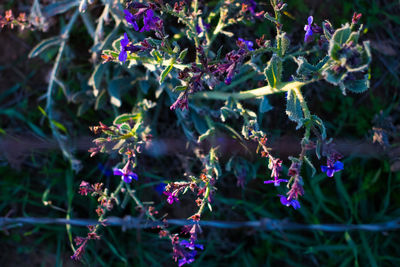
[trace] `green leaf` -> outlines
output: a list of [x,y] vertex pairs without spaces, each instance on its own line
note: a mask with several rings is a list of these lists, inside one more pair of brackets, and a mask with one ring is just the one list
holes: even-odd
[[273,109],[273,108],[270,104],[268,100],[267,96],[264,96],[259,106],[259,111],[260,113],[264,113],[269,111]]
[[323,140],[325,140],[327,136],[326,133],[326,129],[322,120],[322,119],[315,115],[312,115],[312,118],[313,124],[317,126],[317,127],[320,131],[321,136]]
[[211,128],[209,129],[203,134],[199,136],[197,142],[199,143],[206,139],[207,138],[215,133],[215,128]]
[[44,17],[52,17],[58,14],[61,14],[66,12],[70,9],[74,7],[79,5],[81,1],[79,0],[65,0],[63,1],[59,1],[48,5],[43,8],[43,13]]
[[190,114],[195,127],[195,128],[200,135],[205,133],[208,129],[206,121],[204,120],[204,116],[200,116],[195,112],[191,112]]
[[272,88],[276,88],[276,85],[280,82],[281,78],[281,65],[282,63],[280,58],[275,54],[273,54],[273,55],[264,71],[264,73],[268,82],[268,83]]
[[347,24],[343,26],[343,27],[336,30],[332,37],[331,43],[333,42],[341,46],[345,43],[346,43],[350,36],[351,32],[351,30],[349,24]]
[[173,68],[174,63],[173,63],[167,67],[163,70],[161,74],[159,83],[162,84],[166,77]]
[[151,38],[146,38],[146,39],[149,43],[150,45],[155,46],[156,46],[156,47],[161,45],[162,41],[160,40],[155,39]]
[[187,85],[180,85],[182,86],[177,86],[172,90],[175,92],[179,92],[183,91],[187,89]]
[[53,37],[43,40],[32,49],[28,56],[30,58],[36,57],[50,47],[57,45],[61,43],[61,39],[58,35],[57,37]]
[[301,56],[297,58],[295,58],[295,60],[298,65],[297,71],[296,72],[297,74],[303,76],[307,76],[305,77],[312,75],[319,70],[318,69],[316,66],[315,66],[309,63],[308,63],[307,59]]
[[290,41],[288,37],[287,37],[285,32],[284,32],[278,36],[276,37],[279,38],[281,51],[281,55],[283,56],[287,52],[290,45]]
[[215,60],[218,61],[220,60],[223,47],[223,45],[221,45],[218,50],[216,55]]
[[97,97],[95,103],[94,109],[96,110],[100,110],[105,105],[107,98],[106,90],[102,90],[98,96]]
[[135,113],[131,114],[125,113],[127,114],[123,114],[116,117],[113,122],[114,125],[118,125],[131,120],[136,121],[141,117],[139,113]]
[[131,131],[131,128],[129,124],[127,123],[123,123],[120,125],[120,129],[124,131],[129,132]]
[[358,49],[361,54],[361,63],[357,66],[350,66],[346,65],[347,70],[351,72],[359,72],[367,69],[368,68],[371,61],[372,56],[371,55],[370,45],[369,41],[365,41],[367,42],[363,42],[363,48],[360,46],[357,47],[360,49]]
[[300,102],[294,90],[289,90],[287,94],[287,99],[286,114],[288,115],[289,119],[297,123],[297,125],[296,129],[298,129],[302,126],[303,122],[303,117],[304,119],[303,113]]
[[116,107],[120,107],[122,103],[121,98],[121,92],[130,88],[131,86],[131,82],[130,84],[131,79],[127,78],[118,78],[110,81],[108,85],[108,93],[110,96],[110,103]]
[[180,59],[178,60],[182,60],[186,57],[188,50],[188,48],[187,48],[182,51],[180,53],[178,58]]
[[336,73],[333,69],[332,71],[333,66],[330,68],[325,70],[323,73],[324,76],[326,81],[334,85],[339,85],[342,79],[344,79],[347,75],[346,70],[344,69],[338,73]]
[[304,156],[304,160],[309,167],[311,168],[312,172],[311,177],[315,176],[316,172],[316,170],[314,166],[308,158],[307,156]]
[[106,64],[99,63],[95,68],[90,78],[89,79],[88,84],[93,87],[93,92],[94,96],[97,96],[100,91],[100,87],[103,76],[105,69]]
[[65,126],[58,122],[54,120],[51,120],[51,123],[60,130],[64,132],[65,133],[67,133],[67,130]]
[[341,47],[340,45],[336,43],[331,41],[331,43],[330,44],[328,53],[331,58],[336,61],[339,61],[340,59],[339,50],[340,52]]
[[152,52],[151,50],[151,55],[155,58],[158,63],[160,63],[164,60],[163,59],[161,55],[157,50],[153,50]]
[[356,44],[358,43],[359,35],[360,35],[359,32],[352,32],[349,37],[348,42],[352,41],[355,45]]
[[[333,28],[330,22],[328,21],[324,21],[324,23],[322,23],[323,29],[324,34],[327,40],[330,41],[332,37],[332,35],[328,29],[329,27],[329,29],[333,29]],[[328,26],[328,27],[326,26],[327,24]]]
[[150,88],[150,84],[148,80],[142,80],[138,82],[140,83],[139,84],[141,89],[144,94],[147,94]]
[[366,91],[369,87],[370,85],[368,77],[368,74],[365,74],[363,78],[358,80],[354,80],[346,79],[343,81],[343,86],[348,90],[354,93],[362,93]]

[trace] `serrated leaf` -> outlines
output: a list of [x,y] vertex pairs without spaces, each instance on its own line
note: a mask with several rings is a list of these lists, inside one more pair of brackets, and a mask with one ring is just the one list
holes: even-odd
[[289,119],[297,123],[297,125],[296,129],[298,129],[302,126],[303,122],[303,117],[304,119],[303,113],[300,102],[294,90],[289,90],[287,94],[287,99],[286,114],[288,115]]
[[348,90],[354,93],[361,93],[366,91],[367,90],[368,90],[370,84],[369,83],[368,74],[365,74],[363,78],[358,80],[345,79],[343,82],[343,86]]
[[160,80],[159,83],[162,84],[166,77],[173,68],[174,63],[172,63],[172,64],[165,68],[162,72],[160,76]]
[[268,83],[272,88],[276,88],[276,86],[281,80],[281,59],[275,54],[273,54],[273,55],[264,71],[264,73],[266,77]]
[[30,58],[36,57],[50,47],[57,45],[61,43],[61,39],[58,35],[57,37],[53,37],[43,40],[32,49],[28,56]]
[[130,114],[126,113],[127,114],[122,114],[116,117],[113,122],[114,125],[118,125],[131,120],[135,121],[139,119],[141,117],[139,113]]

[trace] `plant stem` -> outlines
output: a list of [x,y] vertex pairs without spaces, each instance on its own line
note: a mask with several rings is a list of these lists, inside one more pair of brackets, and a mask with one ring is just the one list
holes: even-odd
[[[306,101],[305,101],[303,96],[299,87],[296,87],[293,89],[297,96],[299,100],[305,118],[309,120],[311,119],[311,114],[307,105]],[[313,125],[309,122],[305,125],[306,129],[304,140],[308,140],[310,136],[311,125]]]
[[208,203],[208,199],[210,192],[210,188],[209,181],[206,185],[206,187],[207,187],[203,198],[202,203],[197,213],[197,214],[201,215],[204,209],[206,204]]
[[210,91],[206,92],[200,92],[193,95],[192,97],[196,99],[201,99],[228,100],[229,98],[233,98],[237,100],[241,100],[255,98],[267,95],[278,93],[282,93],[296,88],[300,88],[306,84],[303,82],[294,81],[288,82],[278,84],[275,89],[268,85],[263,87],[250,90],[238,92],[231,93]]

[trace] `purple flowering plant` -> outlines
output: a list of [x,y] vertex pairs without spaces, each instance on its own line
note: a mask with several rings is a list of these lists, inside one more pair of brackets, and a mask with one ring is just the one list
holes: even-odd
[[[111,104],[117,109],[123,104],[122,93],[134,87],[138,93],[136,103],[131,112],[118,115],[110,125],[102,124],[90,127],[93,133],[101,136],[93,140],[94,146],[89,149],[91,157],[101,153],[117,155],[121,161],[113,166],[113,173],[116,179],[122,178],[113,192],[101,183],[91,184],[83,180],[78,191],[82,195],[95,197],[98,204],[96,211],[100,225],[90,226],[87,236],[74,238],[76,247],[71,259],[80,260],[89,241],[100,239],[99,230],[107,224],[107,215],[116,205],[124,208],[130,199],[136,206],[142,219],[156,223],[162,220],[163,224],[157,226],[160,238],[170,240],[172,248],[172,257],[179,266],[192,263],[203,249],[201,222],[207,211],[212,212],[219,180],[226,174],[233,174],[237,180],[237,186],[244,188],[250,179],[257,177],[255,167],[238,155],[229,155],[226,163],[219,160],[220,147],[212,141],[218,132],[228,132],[244,146],[245,142],[253,144],[254,150],[247,149],[251,155],[260,154],[265,169],[263,174],[265,190],[279,190],[270,200],[297,210],[308,204],[300,202],[307,189],[304,182],[316,174],[318,168],[313,167],[322,157],[326,157],[327,165],[321,165],[320,170],[329,177],[344,169],[340,153],[336,151],[327,133],[323,120],[309,109],[304,92],[309,84],[324,80],[340,88],[344,96],[347,92],[362,93],[369,88],[368,68],[371,61],[371,54],[368,41],[359,42],[363,26],[359,24],[360,14],[354,14],[351,24],[345,24],[336,29],[329,21],[318,21],[311,16],[305,21],[303,42],[291,46],[292,38],[283,24],[282,17],[289,5],[277,0],[271,0],[271,14],[255,1],[222,1],[217,11],[208,9],[207,3],[198,1],[174,1],[173,5],[160,0],[150,1],[127,1],[125,5],[118,3],[106,9],[100,18],[103,24],[109,11],[117,24],[104,43],[93,46],[93,59],[99,51],[104,62],[98,63],[88,82],[97,107],[108,96]],[[174,208],[192,198],[194,203],[192,211],[187,215],[187,223],[180,234],[168,228],[168,217],[159,215],[158,210],[147,202],[142,203],[135,193],[138,185],[146,176],[139,163],[140,154],[153,145],[152,134],[157,133],[152,121],[158,121],[163,114],[173,114],[184,138],[195,148],[196,168],[187,170],[179,180],[170,178],[166,180],[161,196],[169,208]],[[296,130],[305,130],[299,146],[300,153],[284,159],[277,158],[271,150],[262,116],[272,108],[268,101],[268,96],[274,94],[285,95],[286,107],[285,111],[288,121],[295,123]],[[238,36],[229,29],[264,20],[271,22],[275,28],[275,37],[267,40],[265,36]],[[230,46],[224,47],[217,42],[222,36],[231,40]],[[288,64],[298,65],[296,72],[290,73],[284,68]],[[257,88],[247,88],[253,78],[261,82]],[[212,145],[205,149],[200,145],[208,142]],[[167,23],[173,20],[177,24],[172,27]],[[117,73],[115,77],[110,81],[111,73]]]

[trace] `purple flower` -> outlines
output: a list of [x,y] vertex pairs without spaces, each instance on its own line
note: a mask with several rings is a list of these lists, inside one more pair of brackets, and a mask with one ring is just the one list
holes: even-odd
[[195,251],[190,251],[192,252],[188,252],[184,258],[178,260],[178,266],[180,267],[184,265],[185,264],[189,264],[195,261],[194,257],[196,256],[197,252]]
[[203,32],[203,29],[204,28],[205,31],[209,30],[211,27],[211,25],[206,23],[205,24],[202,18],[200,18],[202,23],[203,27],[203,28],[201,27],[198,25],[196,25],[196,32],[199,34]]
[[286,179],[277,179],[277,178],[276,176],[274,180],[270,180],[264,181],[264,184],[274,183],[274,186],[280,186],[280,183],[283,182],[288,182],[288,180]]
[[338,161],[336,161],[333,165],[333,166],[328,164],[328,166],[321,166],[321,170],[324,172],[326,172],[328,177],[333,177],[334,173],[344,169],[344,164],[342,162]]
[[204,249],[204,246],[200,244],[197,244],[193,241],[190,242],[186,240],[182,240],[181,242],[180,240],[180,245],[185,247],[191,250],[195,250],[195,248],[198,248],[202,250]]
[[178,197],[176,196],[177,192],[175,190],[173,193],[167,192],[163,192],[164,194],[168,196],[167,201],[169,204],[173,204],[174,201],[177,202],[179,201]]
[[306,31],[304,39],[305,44],[306,43],[308,43],[312,41],[312,37],[313,33],[312,26],[311,27],[313,20],[313,16],[309,16],[307,21],[308,23],[309,24],[304,26],[304,30]]
[[128,23],[132,25],[135,30],[138,31],[139,29],[138,25],[135,19],[137,18],[129,12],[129,11],[125,9],[124,11],[125,15],[125,18]]
[[278,195],[280,198],[280,202],[281,200],[282,205],[288,206],[292,206],[295,210],[299,208],[300,208],[300,204],[298,200],[293,199],[289,200],[285,197],[287,196],[279,195]]
[[137,174],[131,171],[126,171],[123,169],[119,169],[115,168],[114,170],[113,168],[113,174],[116,175],[120,175],[122,180],[127,183],[131,183],[132,181],[132,179],[138,180],[138,178]]
[[194,249],[198,248],[202,250],[204,249],[203,245],[197,244],[192,240],[190,242],[186,240],[182,240],[174,245],[173,253],[173,257],[175,261],[179,258],[178,262],[178,266],[181,266],[185,264],[189,264],[193,262],[195,259],[196,254],[197,256],[197,251]]
[[167,186],[167,184],[162,182],[162,183],[157,184],[159,185],[154,186],[154,188],[157,192],[158,193],[161,195],[162,195],[164,191],[166,186]]
[[155,30],[158,28],[157,24],[160,20],[161,19],[155,16],[154,15],[153,10],[150,9],[149,8],[143,18],[143,21],[144,25],[140,31],[140,32],[147,31]]
[[127,49],[126,49],[129,43],[130,42],[126,33],[124,33],[124,38],[120,40],[121,50],[119,56],[119,58],[120,62],[124,63],[127,59]]
[[133,53],[144,50],[144,48],[139,46],[132,45],[126,33],[124,33],[124,38],[120,40],[121,50],[119,56],[119,58],[120,62],[124,63],[127,59],[128,54],[127,53],[128,51]]
[[253,43],[252,41],[248,41],[241,38],[238,38],[238,44],[240,47],[244,45],[249,51],[254,51],[253,47]]

